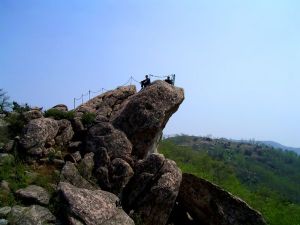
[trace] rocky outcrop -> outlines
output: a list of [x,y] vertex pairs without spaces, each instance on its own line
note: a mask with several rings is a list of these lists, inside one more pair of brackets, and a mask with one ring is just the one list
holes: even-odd
[[154,81],[151,85],[129,98],[124,105],[111,119],[114,126],[124,132],[133,145],[133,150],[132,154],[138,158],[141,159],[145,158],[149,152],[157,152],[156,149],[159,141],[162,135],[162,131],[172,114],[177,111],[178,108],[184,99],[184,90],[171,85],[163,81]]
[[123,86],[111,91],[108,91],[94,98],[83,104],[76,109],[76,112],[77,116],[81,116],[84,113],[89,112],[94,113],[98,116],[102,116],[108,119],[110,118],[119,111],[122,107],[125,100],[126,100],[132,95],[136,93],[136,87],[132,85],[128,86]]
[[126,186],[123,192],[122,199],[122,205],[126,212],[131,213],[132,218],[138,218],[141,222],[141,224],[148,225],[165,225],[171,212],[177,196],[182,176],[180,169],[176,166],[175,162],[164,158],[164,156],[159,154],[150,154],[146,159],[138,162],[135,168],[135,174]]
[[[187,174],[182,178],[182,173],[174,162],[157,153],[156,149],[162,135],[162,131],[171,116],[178,108],[184,99],[183,89],[178,88],[163,81],[156,81],[137,93],[134,86],[119,87],[115,90],[104,93],[92,99],[75,110],[75,118],[57,120],[50,118],[44,118],[40,110],[31,110],[24,115],[28,122],[20,139],[11,144],[9,153],[21,150],[34,159],[33,165],[42,164],[54,168],[60,179],[59,185],[53,184],[53,189],[57,190],[56,195],[51,197],[51,206],[55,205],[58,218],[57,224],[86,225],[133,225],[135,220],[137,224],[150,225],[180,224],[191,225],[195,224],[212,225],[265,225],[264,221],[260,214],[251,208],[244,202],[225,191],[206,181]],[[2,210],[11,224],[54,224],[55,218],[47,209],[37,205],[27,207],[15,206],[11,209],[0,209],[0,218]],[[32,185],[24,189],[18,190],[15,194],[26,204],[30,203],[48,205],[50,196],[43,188]],[[68,111],[67,106],[61,104],[52,108],[64,112]],[[4,163],[9,154],[0,154],[0,165]]]
[[19,225],[42,225],[46,224],[49,225],[53,224],[54,225],[54,223],[56,219],[53,215],[48,209],[38,205],[33,205],[29,207],[15,206],[13,207],[8,217],[9,219],[10,224]]
[[100,190],[93,191],[85,189],[77,188],[67,183],[61,182],[58,187],[61,195],[62,201],[66,203],[66,207],[63,208],[64,214],[68,216],[66,218],[71,225],[79,224],[94,225],[134,225],[133,220],[120,208],[116,207],[116,202],[118,202],[118,198],[114,195],[108,192]]
[[[219,225],[266,225],[266,224],[260,213],[259,213],[246,204],[245,202],[225,191],[219,187],[205,180],[190,174],[183,174],[183,178],[177,200],[181,210],[174,214],[189,215],[191,223],[185,223],[188,224]],[[173,224],[180,224],[180,219],[176,218],[173,222]]]
[[[43,153],[43,149],[45,145],[51,146],[55,144],[54,138],[55,138],[58,132],[59,128],[58,123],[56,120],[49,118],[38,118],[40,119],[35,119],[30,121],[25,127],[24,130],[23,135],[20,140],[20,142],[23,148],[27,150],[31,150],[27,152],[38,155],[42,155]],[[39,151],[32,151],[32,148],[33,149],[42,149]]]

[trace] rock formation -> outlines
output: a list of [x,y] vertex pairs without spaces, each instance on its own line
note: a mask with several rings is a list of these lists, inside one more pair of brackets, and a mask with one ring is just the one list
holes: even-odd
[[[21,137],[15,141],[7,152],[13,152],[16,147],[18,152],[24,154],[34,166],[44,165],[54,167],[59,181],[48,186],[53,187],[53,194],[49,197],[47,192],[40,187],[32,185],[13,193],[26,204],[32,204],[51,205],[51,213],[47,208],[37,205],[32,205],[27,207],[17,206],[0,209],[0,220],[14,224],[60,224],[83,225],[133,225],[135,220],[137,224],[152,225],[165,225],[169,222],[173,224],[200,224],[209,225],[224,224],[228,225],[253,224],[265,224],[260,214],[238,199],[208,182],[190,175],[185,174],[182,181],[182,173],[174,161],[167,159],[162,155],[157,153],[156,149],[162,135],[162,131],[169,119],[177,110],[184,99],[184,90],[162,81],[156,81],[137,93],[135,86],[120,87],[97,96],[79,107],[69,114],[67,106],[61,104],[54,106],[52,111],[59,115],[74,114],[74,118],[65,117],[61,118],[45,118],[39,110],[32,110],[26,113],[27,124]],[[6,153],[1,155],[0,166],[9,155],[14,162],[13,154]],[[8,186],[7,193],[11,192]],[[86,116],[89,120],[85,121]]]
[[132,85],[128,86],[123,86],[111,91],[108,91],[92,99],[78,107],[76,110],[77,115],[80,116],[84,113],[89,112],[94,113],[100,116],[102,116],[108,119],[109,119],[115,115],[122,107],[124,102],[131,96],[135,94],[136,94],[136,87]]
[[162,131],[172,114],[177,111],[178,107],[184,100],[184,90],[171,85],[163,81],[156,81],[149,86],[138,93],[130,97],[121,110],[119,110],[113,118],[112,122],[114,126],[124,132],[133,145],[133,155],[140,159],[145,158],[147,154],[157,152],[157,146],[162,135]]

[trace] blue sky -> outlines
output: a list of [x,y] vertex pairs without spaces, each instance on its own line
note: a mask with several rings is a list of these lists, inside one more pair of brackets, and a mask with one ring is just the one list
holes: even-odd
[[300,2],[291,0],[279,1],[274,0],[182,1],[169,0],[161,1],[157,0],[149,1],[131,0],[127,1],[107,0],[98,1],[66,0],[0,0],[0,88],[4,88],[13,100],[47,108],[59,103],[65,103],[72,109],[73,97],[78,97],[89,90],[112,89],[126,82],[131,75],[140,80],[147,74],[164,75],[175,73],[177,77],[177,85],[185,89],[186,99],[177,113],[172,117],[165,130],[166,135],[180,133],[240,139],[274,140],[289,146],[300,146],[300,103],[300,63]]

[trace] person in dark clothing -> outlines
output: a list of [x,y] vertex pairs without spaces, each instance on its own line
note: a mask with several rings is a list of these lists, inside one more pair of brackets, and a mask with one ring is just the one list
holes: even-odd
[[141,87],[142,89],[150,85],[151,84],[150,77],[149,79],[148,75],[146,75],[145,78],[146,79],[140,82],[141,83]]
[[171,77],[169,75],[166,80],[165,78],[165,82],[169,83],[169,84],[173,85],[173,81],[169,78]]

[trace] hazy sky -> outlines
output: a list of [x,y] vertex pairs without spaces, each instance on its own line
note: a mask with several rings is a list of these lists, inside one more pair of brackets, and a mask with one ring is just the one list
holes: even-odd
[[172,117],[165,130],[165,134],[181,133],[240,139],[274,140],[289,146],[300,146],[300,7],[300,1],[278,0],[232,0],[208,1],[142,0],[91,0],[87,1],[79,0],[0,0],[0,88],[4,88],[13,100],[23,103],[27,102],[31,105],[47,108],[59,103],[65,103],[72,109],[74,98],[89,90],[111,89],[126,82],[131,75],[140,80],[147,74],[164,75],[175,73],[177,77],[177,85],[185,89],[186,99],[176,114]]

